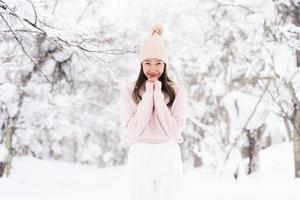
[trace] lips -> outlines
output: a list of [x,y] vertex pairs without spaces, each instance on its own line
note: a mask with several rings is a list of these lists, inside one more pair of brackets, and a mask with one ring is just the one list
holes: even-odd
[[150,77],[154,77],[158,75],[159,74],[154,74],[148,73]]

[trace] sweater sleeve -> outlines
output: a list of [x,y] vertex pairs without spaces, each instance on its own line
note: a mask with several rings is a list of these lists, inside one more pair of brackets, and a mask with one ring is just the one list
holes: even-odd
[[164,96],[161,90],[161,83],[162,82],[158,81],[154,91],[154,102],[155,112],[165,131],[169,136],[179,143],[183,143],[183,138],[181,134],[182,133],[186,123],[187,98],[185,89],[181,86],[179,88],[172,106],[171,112],[169,109],[166,104],[164,100]]
[[131,96],[131,92],[133,92],[125,88],[121,90],[120,97],[120,110],[121,124],[125,131],[126,139],[133,140],[137,139],[143,131],[147,124],[151,116],[153,108],[154,103],[153,102],[153,84],[152,87],[145,87],[147,88],[143,95],[141,100],[138,104],[136,110],[133,109],[132,103],[133,101]]

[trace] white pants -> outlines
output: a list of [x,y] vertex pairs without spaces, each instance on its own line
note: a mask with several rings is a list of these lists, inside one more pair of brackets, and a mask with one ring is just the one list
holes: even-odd
[[127,172],[125,181],[126,187],[126,195],[128,200],[182,200],[182,185],[183,172],[182,161],[179,144],[174,141],[169,141],[171,142],[153,144],[140,142],[132,144],[129,148],[127,163],[126,168]]

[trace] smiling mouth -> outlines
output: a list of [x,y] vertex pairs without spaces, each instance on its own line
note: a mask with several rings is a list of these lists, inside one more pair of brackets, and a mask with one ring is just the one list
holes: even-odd
[[149,76],[154,77],[158,75],[159,74],[150,74],[149,72]]

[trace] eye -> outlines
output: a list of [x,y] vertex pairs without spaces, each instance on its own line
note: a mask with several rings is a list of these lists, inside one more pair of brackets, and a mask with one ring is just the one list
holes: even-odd
[[163,63],[157,63],[157,65],[161,65]]
[[148,63],[144,63],[147,65],[151,64],[147,62]]

